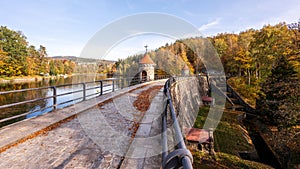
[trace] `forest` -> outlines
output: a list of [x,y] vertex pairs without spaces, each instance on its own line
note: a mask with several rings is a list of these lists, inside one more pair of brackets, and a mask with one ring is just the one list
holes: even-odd
[[[255,112],[250,117],[255,116],[255,120],[251,119],[254,124],[254,130],[259,130],[261,135],[270,148],[278,157],[278,159],[285,168],[292,168],[293,164],[299,164],[299,154],[300,148],[299,144],[300,122],[300,35],[300,22],[290,24],[280,23],[273,25],[266,25],[259,29],[250,29],[242,31],[238,33],[222,33],[207,38],[207,40],[199,37],[177,40],[173,44],[168,44],[148,53],[156,64],[155,70],[162,70],[171,75],[178,75],[186,64],[190,70],[191,75],[197,75],[202,73],[214,76],[225,74],[228,84],[232,86],[241,96],[246,102],[255,108]],[[127,59],[116,61],[117,73],[131,76],[138,71],[138,61],[144,54],[127,57]],[[224,70],[218,68],[218,64],[214,65],[209,65],[209,63],[217,63],[209,58],[216,54],[211,50],[205,50],[211,46],[214,48],[223,65]],[[208,41],[212,45],[207,45]],[[209,68],[214,71],[209,72]]]
[[15,31],[8,28],[4,26],[0,26],[0,78],[6,78],[14,76],[22,76],[43,75],[50,74],[48,75],[68,74],[72,74],[74,70],[75,66],[75,62],[69,60],[65,60],[61,59],[61,60],[56,59],[56,60],[48,58],[47,57],[46,47],[40,45],[38,49],[34,46],[29,44],[25,35],[20,31]]
[[95,59],[83,58],[68,56],[63,56],[49,57],[45,46],[41,45],[37,48],[33,45],[29,45],[27,38],[21,31],[15,31],[8,28],[4,26],[0,26],[0,78],[5,78],[7,79],[12,77],[27,76],[36,76],[34,75],[43,76],[48,75],[53,76],[66,74],[71,75],[74,73],[99,73],[103,74],[112,73],[115,69],[113,61],[99,60]]
[[[237,34],[233,33],[221,33],[206,39],[198,37],[176,40],[173,44],[168,44],[148,53],[156,64],[156,70],[162,70],[171,75],[178,75],[186,64],[190,70],[191,74],[197,74],[205,72],[207,66],[218,71],[224,71],[225,75],[229,79],[228,83],[234,87],[250,105],[255,106],[269,124],[276,125],[283,127],[290,127],[299,124],[300,116],[300,85],[299,81],[300,73],[300,21],[298,22],[289,24],[283,23],[279,23],[275,25],[266,25],[259,29],[248,29]],[[143,54],[128,57],[123,60],[119,59],[116,63],[117,71],[118,75],[134,76],[138,70],[138,62]],[[207,65],[207,63],[216,63],[213,61],[206,62],[209,57],[214,54],[205,49],[211,46],[206,44],[207,40],[212,44],[225,69],[223,70],[214,65]],[[202,55],[208,56],[204,60]]]
[[251,105],[255,106],[258,111],[267,123],[281,127],[290,127],[299,124],[300,118],[300,85],[299,81],[300,73],[300,22],[290,24],[282,23],[274,25],[266,25],[259,30],[250,29],[236,34],[224,33],[210,38],[217,51],[224,66],[226,75],[230,78],[229,82]]

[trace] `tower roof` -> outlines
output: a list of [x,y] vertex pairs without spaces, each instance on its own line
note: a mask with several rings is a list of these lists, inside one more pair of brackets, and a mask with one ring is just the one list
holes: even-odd
[[153,61],[147,53],[145,53],[144,57],[140,59],[139,63],[142,64],[155,64]]
[[187,65],[186,63],[182,70],[189,70],[189,67]]

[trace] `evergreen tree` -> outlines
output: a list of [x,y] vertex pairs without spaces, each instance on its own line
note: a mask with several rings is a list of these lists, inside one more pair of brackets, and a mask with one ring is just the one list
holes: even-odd
[[276,64],[273,68],[270,75],[263,84],[262,88],[263,96],[258,100],[257,104],[257,108],[267,120],[270,124],[279,126],[280,127],[289,127],[295,125],[297,122],[297,117],[299,113],[300,107],[300,92],[299,81],[296,77],[296,72],[291,64],[287,61],[286,57],[282,56],[278,60]]

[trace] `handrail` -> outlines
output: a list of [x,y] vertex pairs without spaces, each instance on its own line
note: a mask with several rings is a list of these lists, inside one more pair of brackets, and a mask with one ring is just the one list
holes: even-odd
[[[52,104],[51,106],[42,107],[37,110],[35,110],[27,112],[13,116],[5,118],[0,120],[0,124],[1,123],[9,121],[40,111],[51,108],[55,111],[59,105],[60,106],[73,101],[80,100],[82,99],[82,101],[86,100],[87,97],[94,95],[102,95],[103,93],[103,81],[106,81],[104,80],[99,80],[97,81],[86,82],[80,83],[66,84],[54,86],[50,86],[37,88],[33,88],[16,90],[0,92],[0,95],[15,93],[31,91],[43,90],[48,89],[52,90],[52,94],[53,95],[39,98],[17,102],[3,105],[0,106],[0,109],[13,107],[30,103],[32,103],[43,100],[52,99],[53,99]],[[63,87],[71,86],[75,86],[76,85],[82,85],[82,89],[76,90],[74,91],[57,94],[57,89]],[[57,102],[57,98],[62,96],[71,95],[69,94],[80,93],[78,92],[82,92],[82,97],[75,98],[59,103]],[[101,91],[94,93],[91,95],[86,95],[86,91],[94,89],[97,89],[98,87]],[[96,84],[99,83],[99,85],[97,86],[87,88],[85,84],[90,84],[92,83]]]
[[[0,119],[0,128],[4,122],[8,122],[13,123],[11,121],[18,118],[33,114],[37,112],[41,112],[39,115],[50,112],[57,109],[58,107],[62,108],[70,105],[71,104],[65,105],[68,103],[75,101],[81,102],[94,97],[100,96],[107,93],[116,91],[124,87],[124,80],[129,84],[129,82],[136,84],[142,83],[139,79],[136,79],[129,77],[126,78],[112,78],[101,80],[85,82],[59,85],[55,86],[49,86],[37,88],[32,88],[0,92],[0,95],[32,91],[45,90],[52,90],[50,97],[49,95],[44,97],[36,98],[30,100],[26,100],[13,103],[3,104],[5,105],[0,105],[0,110],[6,108],[10,108],[16,106],[24,105],[44,100],[52,99],[51,106],[47,105],[36,110],[32,110],[6,118]],[[72,98],[58,102],[58,98],[64,96],[69,95],[75,93],[82,93],[82,97]],[[58,93],[58,89],[63,87],[67,87],[70,86],[80,86],[73,91],[67,91],[63,93]],[[94,93],[87,93],[87,91],[95,89],[101,89]],[[166,78],[166,76],[162,77],[158,76],[159,79]],[[88,86],[87,84],[96,84],[92,86]],[[52,110],[46,110],[50,108]],[[46,111],[44,112],[42,114],[42,111]],[[121,87],[121,83],[123,83]],[[119,83],[117,82],[122,81]],[[8,124],[3,124],[6,125]]]
[[[169,78],[165,84],[164,88],[164,92],[166,99],[164,110],[162,118],[162,149],[163,153],[162,154],[162,168],[165,169],[174,168],[178,168],[182,166],[185,169],[193,169],[192,165],[193,159],[192,155],[188,149],[186,147],[182,134],[179,124],[177,119],[172,101],[171,95],[170,91],[171,83],[175,81],[175,79],[173,78]],[[175,134],[175,138],[178,143],[175,150],[171,152],[168,151],[168,147],[167,128],[167,123],[168,109],[170,112],[171,118],[173,122]]]

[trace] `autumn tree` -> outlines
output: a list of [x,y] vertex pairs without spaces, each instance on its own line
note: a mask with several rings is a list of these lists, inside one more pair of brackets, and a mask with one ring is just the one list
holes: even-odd
[[26,37],[21,31],[17,31],[11,30],[4,26],[0,26],[0,46],[1,52],[5,52],[5,58],[2,53],[1,62],[2,66],[0,68],[1,75],[5,77],[13,76],[34,75],[45,74],[49,72],[48,67],[48,62],[46,56],[47,56],[46,47],[40,45],[38,51],[33,45],[29,45]]
[[253,36],[255,34],[255,30],[251,29],[244,32],[241,32],[238,37],[237,46],[237,51],[235,57],[234,55],[234,60],[240,65],[238,71],[239,69],[239,75],[244,74],[247,76],[247,82],[249,86],[251,83],[252,70],[254,66],[253,58],[251,54],[250,48],[250,44],[255,40]]
[[278,57],[285,57],[289,56],[292,50],[291,49],[291,45],[292,41],[290,37],[291,33],[285,23],[281,23],[274,26],[268,25],[264,26],[261,30],[254,34],[255,42],[254,40],[251,44],[251,53],[253,54],[253,58],[256,64],[255,66],[256,78],[259,79],[265,79],[271,72],[272,67],[275,63]]
[[26,73],[27,64],[26,59],[27,55],[28,55],[27,51],[27,47],[28,43],[25,36],[19,31],[14,31],[7,28],[8,27],[1,26],[0,29],[0,44],[2,51],[7,52],[7,56],[9,57],[7,61],[7,66],[10,66],[6,69],[5,74],[8,76],[21,75]]
[[1,77],[6,76],[9,71],[10,73],[10,71],[6,69],[10,68],[8,66],[9,57],[8,57],[6,52],[5,52],[0,49],[0,73]]
[[48,61],[48,59],[46,58],[48,55],[46,49],[47,48],[42,45],[40,45],[38,51],[38,60],[39,72],[37,73],[42,74],[44,74],[48,72],[49,72]]
[[232,76],[232,75],[236,75],[241,76],[241,69],[239,64],[234,58],[236,55],[238,47],[238,35],[234,34],[222,33],[223,34],[219,34],[216,36],[212,37],[211,41],[217,51],[219,55],[225,70],[225,73]]
[[57,75],[58,73],[58,72],[57,68],[56,68],[53,60],[52,59],[49,63],[49,74],[52,75]]
[[294,49],[291,52],[289,57],[288,58],[289,60],[293,65],[298,73],[300,73],[300,18],[298,22],[289,24],[288,27],[291,30],[292,34],[291,38],[293,43],[292,44],[291,48]]

